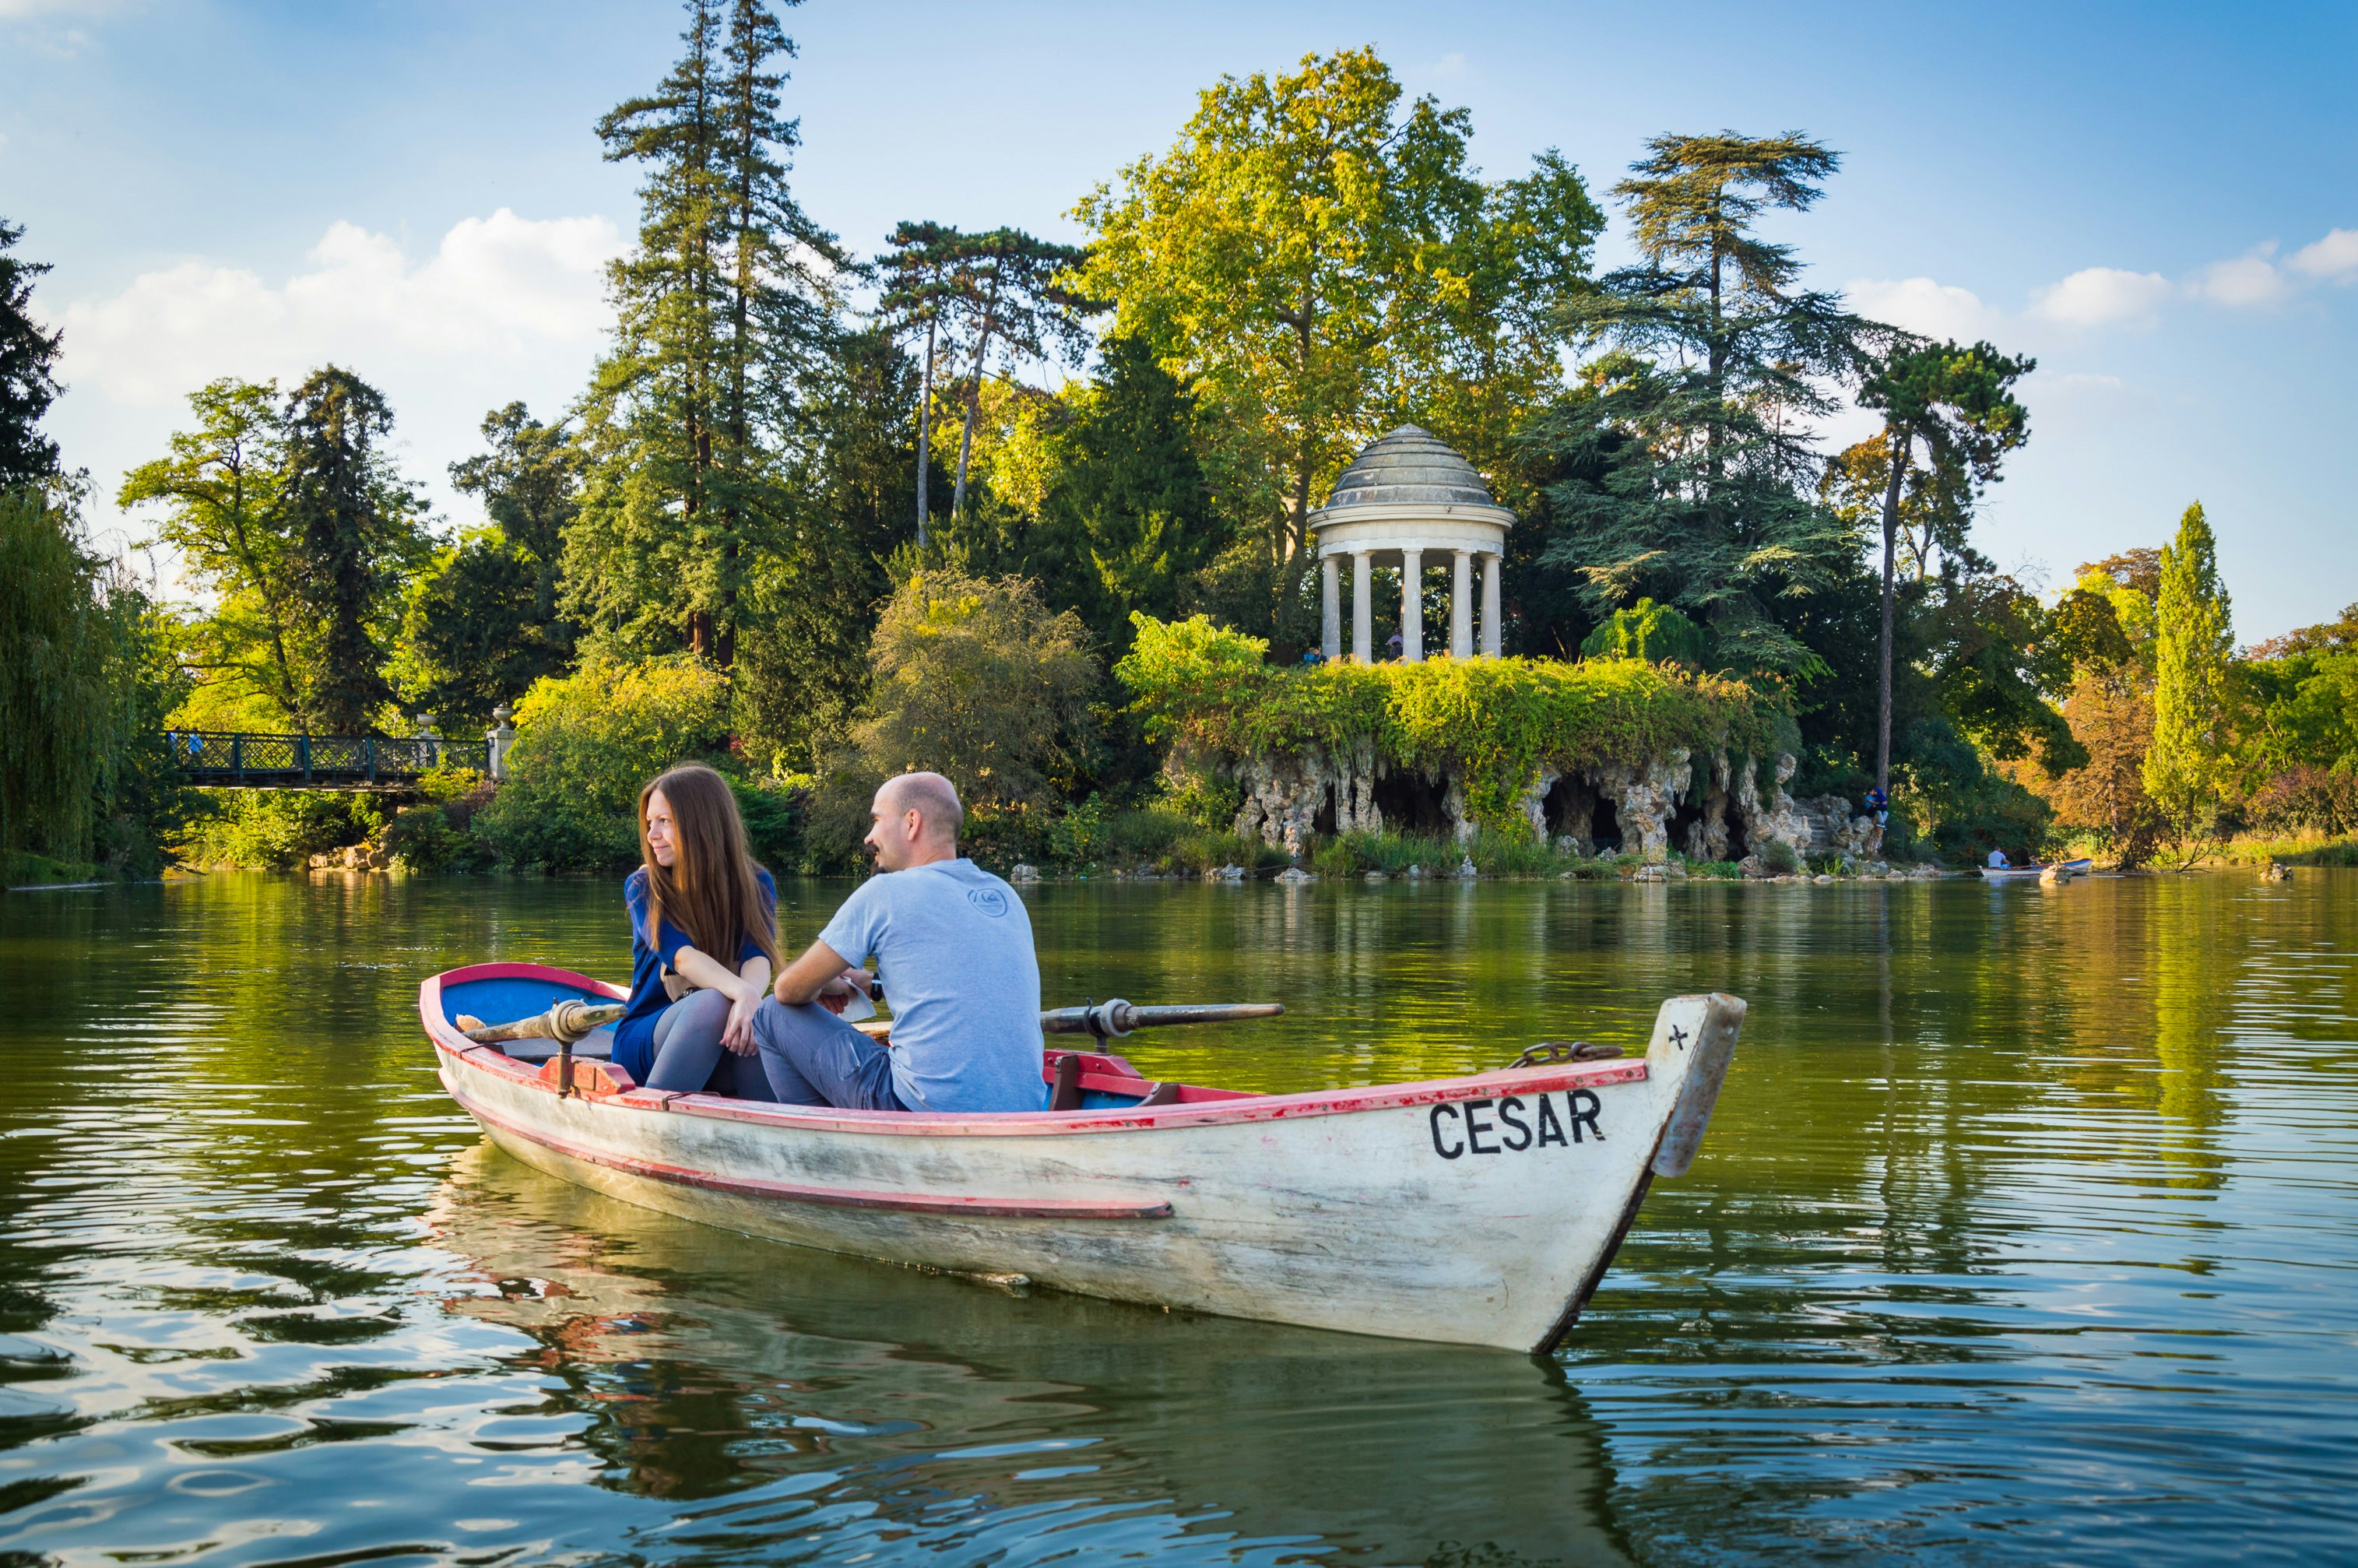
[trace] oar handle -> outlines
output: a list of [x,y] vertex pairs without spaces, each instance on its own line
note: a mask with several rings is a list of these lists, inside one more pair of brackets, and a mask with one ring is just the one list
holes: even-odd
[[471,1041],[486,1044],[522,1039],[553,1039],[568,1045],[601,1025],[619,1021],[626,1010],[624,1003],[591,1005],[571,999],[557,1001],[546,1013],[503,1024],[487,1025],[461,1032]]
[[1185,1024],[1237,1022],[1279,1016],[1285,1011],[1282,1003],[1186,1004],[1140,1006],[1119,998],[1093,1006],[1063,1008],[1043,1011],[1041,1022],[1044,1033],[1088,1034],[1101,1040],[1122,1037],[1139,1029]]

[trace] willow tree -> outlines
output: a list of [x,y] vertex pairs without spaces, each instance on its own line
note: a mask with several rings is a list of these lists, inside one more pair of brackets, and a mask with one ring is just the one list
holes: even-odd
[[1823,663],[1779,621],[1779,611],[1837,588],[1855,566],[1855,539],[1813,493],[1823,462],[1813,444],[1813,424],[1836,411],[1833,389],[1856,380],[1888,332],[1845,311],[1838,297],[1802,287],[1796,251],[1758,232],[1766,212],[1809,210],[1839,164],[1838,155],[1798,134],[1756,139],[1727,133],[1711,136],[1660,135],[1615,191],[1627,204],[1639,256],[1567,304],[1563,324],[1593,354],[1582,387],[1532,426],[1528,440],[1567,477],[1548,492],[1557,535],[1541,560],[1579,573],[1591,612],[1601,615],[1646,595],[1676,605],[1709,627],[1722,665],[1792,676],[1821,670]]
[[31,849],[71,860],[84,858],[92,847],[93,809],[125,741],[121,697],[127,639],[122,603],[110,601],[107,565],[82,546],[70,512],[29,485],[0,490],[0,851]]
[[49,266],[8,255],[25,231],[0,218],[0,488],[33,483],[57,471],[59,453],[54,442],[39,433],[38,424],[60,390],[53,371],[61,349],[61,332],[43,330],[31,316],[32,281],[49,272]]
[[1482,425],[1466,395],[1476,384],[1510,399],[1533,397],[1559,377],[1557,309],[1583,278],[1599,220],[1575,174],[1552,156],[1527,184],[1486,185],[1468,162],[1469,113],[1424,97],[1411,101],[1372,49],[1305,57],[1294,74],[1226,78],[1206,92],[1172,148],[1132,165],[1075,209],[1094,237],[1076,287],[1116,309],[1109,334],[1141,341],[1194,395],[1206,414],[1207,476],[1228,509],[1259,525],[1262,568],[1282,599],[1303,569],[1308,517],[1326,484],[1362,444],[1393,423],[1412,418],[1461,440],[1460,424]]
[[832,240],[804,215],[788,187],[785,158],[798,141],[798,122],[780,117],[781,62],[795,51],[764,0],[686,0],[685,51],[654,93],[622,103],[597,125],[609,161],[636,162],[645,169],[637,245],[609,272],[616,333],[586,401],[584,439],[593,458],[580,516],[568,537],[568,607],[606,638],[656,652],[684,646],[728,664],[734,656],[746,555],[780,524],[784,503],[777,455],[790,430],[795,379],[829,320],[823,273],[837,258]]
[[2146,789],[2170,820],[2181,841],[2201,837],[2213,826],[2228,763],[2227,686],[2234,647],[2230,600],[2217,571],[2213,535],[2199,502],[2186,509],[2174,541],[2161,552],[2158,593],[2155,607],[2153,738],[2141,772]]

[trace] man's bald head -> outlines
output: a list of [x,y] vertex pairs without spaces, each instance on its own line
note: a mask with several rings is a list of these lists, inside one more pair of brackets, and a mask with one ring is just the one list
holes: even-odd
[[964,814],[954,786],[946,777],[935,773],[910,773],[889,779],[877,791],[871,808],[873,825],[866,841],[875,848],[879,865],[887,871],[953,857]]

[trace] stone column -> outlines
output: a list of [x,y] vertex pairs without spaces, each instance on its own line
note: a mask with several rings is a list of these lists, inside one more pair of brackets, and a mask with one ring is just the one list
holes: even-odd
[[495,706],[492,712],[496,726],[486,732],[488,777],[494,783],[503,782],[507,775],[506,760],[515,738],[515,732],[511,724],[512,709],[505,702]]
[[1472,657],[1473,652],[1472,589],[1469,551],[1454,551],[1454,570],[1451,606],[1451,656],[1461,659]]
[[1372,556],[1368,551],[1353,552],[1352,657],[1363,665],[1372,663]]
[[1485,656],[1498,657],[1502,651],[1502,631],[1500,603],[1500,556],[1489,553],[1484,557],[1483,602],[1481,629],[1482,651]]
[[1329,662],[1337,659],[1342,655],[1342,639],[1338,563],[1335,556],[1329,553],[1321,557],[1322,590],[1322,654]]
[[1402,609],[1401,616],[1402,658],[1403,663],[1422,662],[1422,550],[1403,548],[1401,574]]

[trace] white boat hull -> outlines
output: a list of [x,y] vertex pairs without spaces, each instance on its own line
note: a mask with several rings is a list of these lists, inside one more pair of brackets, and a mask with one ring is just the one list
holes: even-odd
[[1319,1095],[1239,1098],[1152,1108],[961,1117],[809,1110],[634,1089],[560,1098],[549,1080],[481,1047],[454,1049],[438,1033],[442,1082],[504,1151],[547,1173],[645,1207],[782,1241],[940,1270],[1008,1275],[1094,1296],[1379,1336],[1532,1349],[1560,1338],[1596,1284],[1657,1167],[1674,1175],[1691,1160],[1743,1014],[1735,998],[1693,996],[1664,1005],[1647,1056]]

